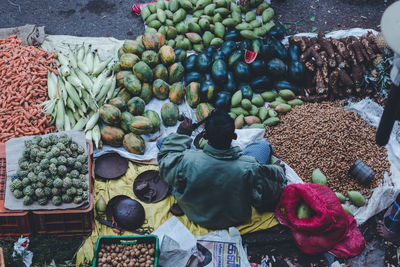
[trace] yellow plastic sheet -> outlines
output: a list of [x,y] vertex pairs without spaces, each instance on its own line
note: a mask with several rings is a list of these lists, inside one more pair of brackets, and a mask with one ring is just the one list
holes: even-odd
[[[126,195],[137,200],[133,192],[133,183],[135,178],[141,173],[147,170],[157,170],[159,166],[153,165],[140,165],[130,162],[128,171],[124,176],[117,180],[109,180],[103,183],[100,179],[95,181],[95,203],[102,194],[106,202],[115,196],[120,195]],[[173,196],[170,196],[165,199],[157,203],[147,204],[141,202],[145,210],[146,216],[144,227],[150,226],[155,230],[165,222],[169,218],[173,216],[169,211],[170,207],[176,202]],[[95,226],[90,236],[85,241],[77,253],[76,266],[90,264],[94,256],[94,251],[98,236],[104,235],[118,235],[109,227],[103,225],[95,220]],[[278,222],[275,218],[273,213],[268,213],[258,214],[253,208],[252,217],[250,223],[243,225],[237,227],[241,234],[249,233],[270,228],[278,224]],[[202,235],[212,231],[197,225],[192,222],[185,216],[179,216],[180,221],[191,231],[194,236]],[[133,235],[132,233],[125,231],[122,235]]]

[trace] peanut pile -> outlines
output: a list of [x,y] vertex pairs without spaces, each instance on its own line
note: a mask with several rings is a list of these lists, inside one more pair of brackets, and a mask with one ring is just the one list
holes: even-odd
[[97,256],[98,256],[98,267],[110,267],[114,266],[119,267],[150,267],[154,266],[155,254],[155,244],[148,244],[126,245],[118,245],[114,244],[110,245],[106,245],[102,244]]
[[[386,149],[375,144],[376,129],[372,127],[357,114],[352,112],[347,112],[342,108],[333,103],[325,102],[321,103],[309,103],[295,107],[292,111],[281,118],[281,124],[266,130],[266,139],[272,144],[276,156],[281,159],[294,169],[297,174],[306,182],[311,182],[311,175],[314,168],[319,168],[327,177],[329,186],[333,191],[345,194],[350,190],[357,190],[370,198],[372,189],[377,187],[385,172],[390,170]],[[365,186],[360,184],[347,173],[356,159],[360,159],[376,173],[374,178],[369,185]]]

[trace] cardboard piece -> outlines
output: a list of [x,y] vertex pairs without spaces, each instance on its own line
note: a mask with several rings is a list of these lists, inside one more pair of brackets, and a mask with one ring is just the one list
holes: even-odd
[[[88,201],[78,204],[72,203],[63,203],[59,206],[54,206],[50,200],[47,205],[39,205],[36,200],[32,205],[27,206],[23,204],[23,198],[19,199],[15,198],[9,188],[11,181],[11,177],[15,174],[18,169],[18,161],[22,155],[25,148],[24,141],[29,140],[33,138],[33,136],[24,136],[26,137],[14,138],[6,142],[6,174],[7,174],[5,195],[4,208],[11,210],[58,210],[78,208],[80,207],[87,206]],[[59,136],[64,133],[65,133],[72,137],[72,139],[85,149],[85,152],[88,153],[87,149],[85,136],[84,132],[75,130],[73,131],[68,131],[53,133]],[[88,183],[89,179],[88,174],[86,174],[86,180]],[[42,136],[47,136],[50,134]]]
[[31,24],[28,24],[23,26],[10,28],[4,28],[0,29],[0,39],[6,39],[10,36],[13,35],[17,35],[18,38],[22,40],[22,45],[27,46],[39,46],[44,42],[45,38],[45,33],[44,26],[39,27],[35,25]]

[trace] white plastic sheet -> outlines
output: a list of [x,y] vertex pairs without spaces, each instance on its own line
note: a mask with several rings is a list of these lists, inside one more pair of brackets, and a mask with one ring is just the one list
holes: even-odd
[[[351,208],[359,225],[365,222],[373,216],[386,208],[395,200],[396,196],[400,189],[400,144],[396,138],[399,132],[399,124],[396,122],[388,143],[386,147],[388,155],[388,160],[390,163],[390,170],[391,174],[385,173],[384,178],[378,187],[374,189],[371,197],[368,201],[366,205],[357,209],[353,205]],[[377,128],[383,111],[383,108],[375,102],[368,98],[365,98],[359,102],[350,104],[346,109],[346,111],[358,113],[368,124],[376,128]]]

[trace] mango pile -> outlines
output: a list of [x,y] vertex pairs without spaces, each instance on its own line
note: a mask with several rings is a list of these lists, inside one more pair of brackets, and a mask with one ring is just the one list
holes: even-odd
[[[364,196],[360,192],[352,190],[347,192],[348,200],[354,205],[358,207],[363,207],[366,203]],[[297,218],[302,219],[311,218],[313,213],[311,209],[308,204],[302,201],[297,208]],[[311,178],[312,183],[327,186],[327,178],[318,167],[312,173],[312,180]],[[343,208],[345,212],[354,217],[354,215],[346,203],[346,198],[343,194],[336,192],[335,193]]]
[[211,45],[217,47],[221,46],[224,41],[224,37],[230,40],[237,39],[241,37],[248,39],[255,39],[265,36],[275,24],[272,20],[274,16],[274,10],[266,3],[261,0],[252,0],[245,4],[241,5],[232,0],[170,0],[172,1],[159,0],[159,1],[142,6],[140,15],[147,26],[145,32],[154,33],[159,32],[166,36],[168,41],[168,45],[175,48],[181,48],[187,50],[193,50],[200,53],[207,47]]
[[[246,123],[251,128],[265,128],[265,126],[272,126],[276,125],[280,122],[279,115],[289,112],[293,108],[291,107],[303,104],[302,100],[296,98],[295,94],[290,89],[284,89],[279,91],[279,97],[274,91],[268,91],[261,93],[261,95],[254,96],[251,94],[244,94],[243,90],[239,90],[232,96],[231,103],[230,115],[235,121],[235,128],[240,130]],[[266,108],[265,106],[265,101],[270,102]]]

